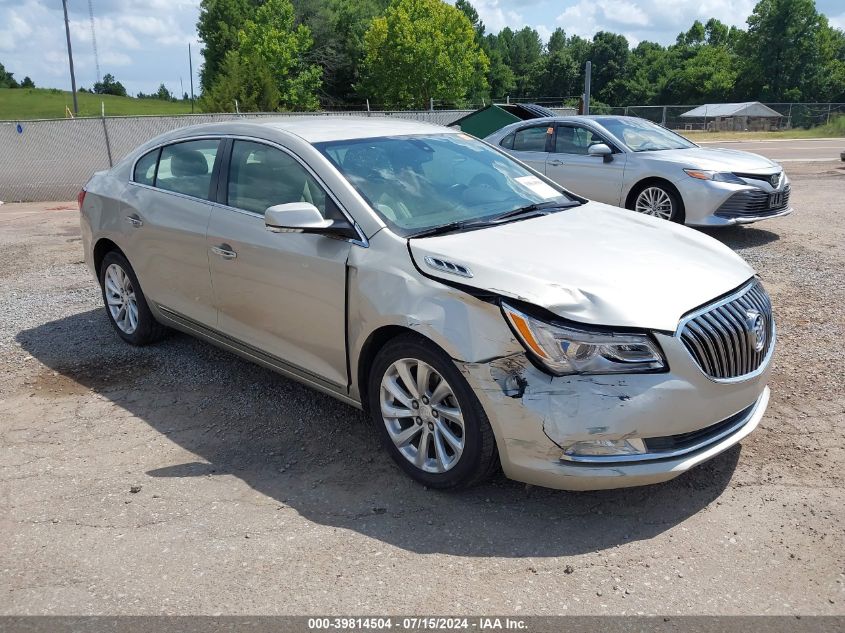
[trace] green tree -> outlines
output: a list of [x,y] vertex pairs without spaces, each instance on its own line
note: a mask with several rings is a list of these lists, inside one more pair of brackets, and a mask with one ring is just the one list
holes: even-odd
[[204,62],[200,70],[200,84],[203,90],[209,89],[216,80],[221,70],[226,53],[238,49],[238,34],[247,20],[253,18],[262,0],[201,0],[197,27],[199,38],[203,44],[202,53]]
[[527,26],[514,33],[508,47],[510,67],[515,77],[515,93],[517,97],[528,97],[535,96],[540,75],[542,71],[542,64],[543,44],[538,32],[532,28]]
[[590,49],[590,54],[592,62],[592,80],[591,91],[597,98],[606,103],[617,106],[625,102],[627,96],[626,91],[626,81],[630,52],[627,39],[622,35],[601,31],[594,36]]
[[34,82],[33,81],[29,76],[25,76],[23,80],[21,81],[20,86],[22,88],[34,88],[36,87]]
[[759,0],[748,20],[748,29],[740,44],[741,57],[745,62],[742,74],[742,87],[745,93],[766,101],[795,101],[812,97],[808,90],[812,81],[812,68],[824,66],[820,53],[820,33],[826,24],[816,10],[815,0]]
[[248,19],[238,35],[238,63],[227,66],[230,81],[232,71],[245,66],[253,69],[263,64],[277,85],[279,106],[285,109],[313,110],[319,106],[317,92],[321,85],[322,68],[308,62],[307,57],[313,43],[309,28],[303,24],[295,25],[294,11],[290,0],[268,0],[257,11],[254,19]]
[[542,58],[539,82],[539,91],[542,96],[557,97],[567,97],[581,93],[579,82],[580,71],[578,63],[573,57],[568,47],[565,33],[562,28],[557,28],[552,34],[546,46],[546,53]]
[[427,108],[430,97],[456,104],[464,102],[479,72],[486,74],[489,64],[487,57],[477,44],[472,24],[463,12],[440,0],[393,0],[384,16],[374,19],[364,38],[365,47],[363,89],[373,100],[390,107]]
[[515,85],[515,77],[507,61],[508,51],[501,37],[493,34],[488,34],[483,41],[482,48],[489,60],[489,69],[487,73],[487,80],[491,100],[502,99],[513,92]]
[[125,88],[112,74],[107,73],[100,82],[94,82],[93,92],[99,94],[108,94],[120,96],[128,96]]
[[0,64],[0,88],[18,88],[19,86],[18,82],[13,78],[13,73],[7,72],[5,68],[1,62]]
[[297,0],[294,4],[297,21],[308,26],[315,42],[308,57],[309,61],[323,68],[323,98],[332,103],[354,102],[361,103],[364,98],[356,93],[355,88],[361,77],[361,65],[364,55],[364,35],[375,17],[383,13],[388,4],[388,0]]
[[279,90],[276,81],[266,65],[254,58],[242,58],[238,51],[229,51],[226,55],[215,82],[211,87],[201,95],[199,102],[200,109],[205,112],[234,112],[236,108],[240,111],[272,112],[279,108],[280,100]]

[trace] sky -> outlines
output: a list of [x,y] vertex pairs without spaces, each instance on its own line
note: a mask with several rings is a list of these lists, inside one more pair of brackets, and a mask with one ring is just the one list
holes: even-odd
[[[139,92],[154,92],[162,82],[176,95],[189,91],[188,43],[192,45],[195,89],[198,94],[198,69],[202,61],[196,28],[200,0],[91,0],[95,16],[94,25],[101,75],[112,73],[133,95]],[[601,29],[624,34],[633,46],[644,40],[671,44],[679,32],[687,30],[695,19],[705,20],[715,17],[728,24],[742,27],[756,0],[473,0],[474,4],[489,32],[497,32],[506,26],[516,29],[527,25],[536,29],[545,40],[556,27],[562,27],[569,36],[575,34],[589,38]],[[38,86],[70,89],[70,84],[62,9],[60,0],[0,0],[0,62],[20,80],[29,75]],[[91,88],[96,78],[88,0],[68,0],[71,35],[77,86]],[[827,15],[834,27],[845,28],[845,0],[817,0],[817,10]]]

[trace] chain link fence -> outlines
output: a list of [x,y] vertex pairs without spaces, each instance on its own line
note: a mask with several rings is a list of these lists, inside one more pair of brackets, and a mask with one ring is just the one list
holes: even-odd
[[[300,116],[316,117],[329,115],[344,116],[397,117],[448,126],[474,109],[438,109],[422,111],[347,111],[255,114],[209,114],[165,116],[111,117],[21,121],[0,121],[0,201],[36,201],[72,199],[93,172],[108,168],[140,144],[161,133],[193,124],[234,120]],[[592,113],[639,116],[681,131],[714,129],[712,118],[691,119],[680,116],[695,106],[639,106],[613,107],[597,104]],[[824,125],[839,116],[845,115],[845,104],[771,104],[765,104],[782,115],[766,125],[769,129],[783,129]],[[571,107],[563,107],[567,98],[545,98],[531,100],[542,103],[560,115],[575,114]]]
[[435,111],[298,113],[232,114],[87,118],[0,122],[0,201],[36,201],[73,199],[94,171],[107,169],[140,144],[164,132],[190,125],[220,121],[292,116],[345,116],[395,117],[448,125],[472,110],[436,110]]

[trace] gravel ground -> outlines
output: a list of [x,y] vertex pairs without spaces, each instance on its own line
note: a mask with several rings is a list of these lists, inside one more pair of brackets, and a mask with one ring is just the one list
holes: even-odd
[[3,205],[0,216],[0,614],[158,614],[220,613],[473,614],[845,614],[845,561],[843,467],[845,300],[845,172],[835,163],[793,164],[788,167],[794,181],[795,215],[750,227],[711,232],[740,252],[760,271],[774,300],[780,337],[769,412],[758,430],[740,446],[670,483],[645,488],[589,493],[571,493],[530,488],[502,479],[455,495],[426,490],[400,474],[375,446],[375,436],[356,410],[186,336],[175,334],[156,346],[136,350],[121,343],[107,323],[96,286],[83,265],[76,207],[69,203]]

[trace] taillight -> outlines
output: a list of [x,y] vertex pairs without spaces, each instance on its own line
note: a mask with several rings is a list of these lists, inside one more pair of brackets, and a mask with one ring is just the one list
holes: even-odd
[[85,189],[81,189],[77,196],[78,207],[81,212],[83,205],[86,193]]

